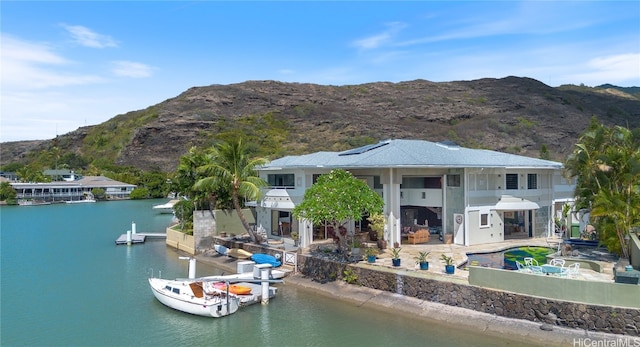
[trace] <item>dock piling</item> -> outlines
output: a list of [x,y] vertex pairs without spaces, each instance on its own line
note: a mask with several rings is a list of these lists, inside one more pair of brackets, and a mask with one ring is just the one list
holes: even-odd
[[272,268],[271,264],[256,264],[254,267],[260,269],[261,279],[261,303],[265,305],[269,303],[269,284],[271,268]]
[[179,257],[179,259],[184,260],[189,260],[188,273],[188,278],[191,279],[195,279],[196,277],[196,259],[191,257]]

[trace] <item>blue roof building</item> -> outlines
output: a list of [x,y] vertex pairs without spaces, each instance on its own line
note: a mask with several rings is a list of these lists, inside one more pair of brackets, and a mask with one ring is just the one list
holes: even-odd
[[[307,221],[295,221],[290,212],[302,199],[305,191],[321,175],[335,169],[344,169],[361,179],[382,196],[385,202],[384,213],[388,220],[385,239],[390,242],[400,242],[417,226],[428,227],[432,234],[449,234],[455,244],[466,245],[499,242],[511,238],[544,237],[554,232],[553,219],[557,203],[572,200],[575,185],[563,179],[561,173],[563,165],[557,162],[486,150],[465,148],[451,142],[433,142],[417,140],[386,140],[378,143],[340,152],[319,152],[276,159],[258,169],[260,176],[268,182],[270,187],[256,204],[257,223],[267,230],[268,234],[275,237],[288,237],[292,231],[299,232],[301,246],[305,246],[317,239],[327,237],[324,226],[309,225]],[[367,220],[347,222],[349,231],[355,232],[366,229]]]

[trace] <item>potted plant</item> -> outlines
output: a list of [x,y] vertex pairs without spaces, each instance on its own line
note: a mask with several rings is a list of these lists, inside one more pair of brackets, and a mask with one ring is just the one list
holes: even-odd
[[370,222],[369,226],[376,234],[377,244],[380,249],[387,249],[387,242],[384,238],[384,230],[386,222],[386,219],[382,213],[378,213],[370,216],[366,219]]
[[358,239],[354,237],[352,240],[351,254],[355,256],[359,256],[361,253],[360,254],[362,244],[361,243]]
[[416,261],[416,264],[418,264],[420,268],[420,270],[428,270],[429,266],[429,262],[428,262],[427,258],[430,253],[425,251],[423,253],[422,251],[417,254],[419,255],[415,257]]
[[448,274],[453,274],[455,270],[454,262],[453,258],[444,254],[441,255],[441,259],[445,264],[445,272]]
[[299,237],[299,234],[296,232],[291,232],[291,237],[294,241],[294,246],[298,247],[297,246]]
[[448,231],[447,230],[444,234],[444,240],[443,240],[445,244],[452,244],[453,242],[453,233]]
[[391,249],[392,257],[392,262],[393,266],[397,267],[400,266],[401,262],[400,255],[401,248],[399,247],[395,247]]
[[367,257],[367,262],[370,263],[375,263],[376,258],[378,253],[378,250],[372,247],[368,247],[365,249],[365,253]]

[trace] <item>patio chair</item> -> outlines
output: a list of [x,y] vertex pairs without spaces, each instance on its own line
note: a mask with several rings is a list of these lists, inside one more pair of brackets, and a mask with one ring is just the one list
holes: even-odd
[[544,272],[543,272],[541,267],[536,265],[531,265],[530,268],[533,274],[538,275],[544,275]]
[[517,271],[519,272],[528,273],[532,273],[532,272],[531,268],[522,264],[521,262],[517,261],[516,260]]
[[525,265],[530,267],[533,266],[539,266],[539,264],[536,259],[535,259],[531,257],[525,257],[524,259]]
[[576,262],[562,269],[563,270],[561,274],[562,276],[567,277],[574,278],[578,276],[579,272],[580,263]]
[[552,260],[548,263],[551,265],[560,267],[564,267],[565,263],[565,260],[563,259],[553,258],[555,259],[550,259]]

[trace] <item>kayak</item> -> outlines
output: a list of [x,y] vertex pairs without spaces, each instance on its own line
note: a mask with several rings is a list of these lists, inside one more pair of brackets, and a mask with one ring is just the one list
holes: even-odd
[[217,245],[217,243],[214,247],[215,251],[222,255],[227,255],[228,248],[222,245]]
[[[229,292],[233,294],[240,295],[246,295],[251,294],[251,288],[249,287],[235,284],[231,284],[230,286],[229,284]],[[217,283],[213,285],[218,289],[222,290],[226,290],[226,284],[221,282]]]
[[253,254],[245,250],[238,248],[232,248],[227,250],[226,255],[227,255],[234,258],[243,259],[249,259]]
[[262,254],[258,253],[251,256],[251,260],[255,261],[257,265],[258,264],[268,264],[272,265],[273,268],[281,266],[281,262],[275,257],[271,255],[267,254]]

